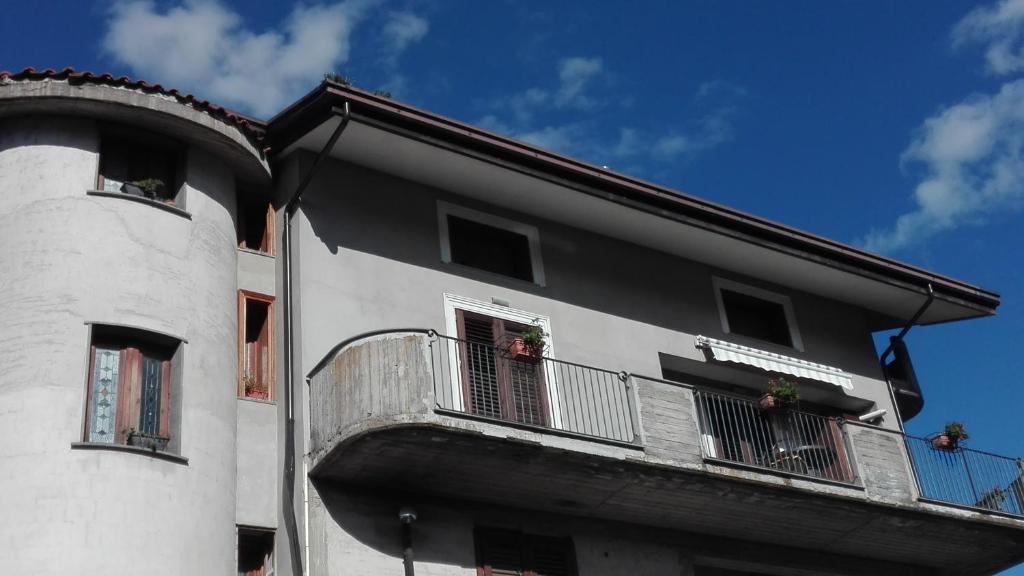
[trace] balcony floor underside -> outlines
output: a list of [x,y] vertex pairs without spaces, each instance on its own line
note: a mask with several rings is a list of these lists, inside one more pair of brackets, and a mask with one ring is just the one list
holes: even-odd
[[433,495],[443,497],[663,527],[671,529],[936,568],[936,573],[983,574],[1024,561],[1024,532],[992,522],[963,520],[845,497],[816,495],[800,489],[766,485],[750,479],[727,477],[703,471],[654,466],[641,460],[643,453],[638,450],[636,460],[615,459],[547,447],[528,442],[482,436],[430,425],[412,425],[369,432],[338,445],[316,464],[313,474],[318,480]]

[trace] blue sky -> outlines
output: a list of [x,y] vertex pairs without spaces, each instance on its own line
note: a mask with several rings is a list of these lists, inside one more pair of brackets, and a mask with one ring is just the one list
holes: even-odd
[[973,435],[970,445],[1009,455],[1024,456],[1021,328],[1024,324],[1024,232],[1024,0],[971,4],[946,0],[886,2],[819,1],[767,2],[400,2],[350,0],[339,3],[293,5],[285,2],[8,2],[0,44],[0,69],[64,66],[126,74],[185,90],[264,118],[313,87],[326,71],[340,71],[363,88],[388,90],[398,99],[801,228],[878,251],[999,291],[1005,300],[996,318],[914,329],[908,339],[927,398],[926,410],[908,426],[911,432],[926,435],[952,419],[964,420]]

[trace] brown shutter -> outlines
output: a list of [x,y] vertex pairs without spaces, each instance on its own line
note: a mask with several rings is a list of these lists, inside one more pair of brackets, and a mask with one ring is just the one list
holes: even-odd
[[522,534],[515,531],[492,528],[478,528],[475,532],[475,538],[477,553],[477,576],[522,576],[524,572],[524,561],[522,553]]
[[504,404],[501,391],[497,351],[495,347],[495,319],[480,315],[458,310],[457,315],[462,352],[464,356],[463,374],[466,403],[466,412],[494,418],[502,418]]

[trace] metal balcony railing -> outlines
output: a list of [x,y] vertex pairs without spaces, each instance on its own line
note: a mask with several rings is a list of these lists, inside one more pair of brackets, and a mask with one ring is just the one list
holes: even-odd
[[634,393],[625,374],[541,356],[531,356],[510,346],[498,346],[488,343],[475,342],[434,334],[430,341],[434,380],[434,391],[438,408],[492,420],[624,443],[638,442],[638,421]]
[[854,478],[840,420],[793,410],[762,414],[756,402],[746,399],[697,389],[695,395],[703,454],[706,459],[720,460],[799,475],[852,484]]
[[930,439],[907,435],[906,440],[922,498],[971,507],[1024,516],[1024,460],[1010,458],[981,451],[959,447],[952,449],[935,447]]

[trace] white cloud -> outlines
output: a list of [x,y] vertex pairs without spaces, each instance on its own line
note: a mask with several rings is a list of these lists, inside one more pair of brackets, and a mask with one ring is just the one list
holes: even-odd
[[429,30],[429,22],[423,18],[408,12],[392,12],[382,30],[382,35],[387,45],[388,58],[394,60],[412,44],[418,42],[424,38]]
[[559,72],[560,85],[554,99],[556,105],[566,107],[588,108],[594,105],[594,101],[586,94],[586,90],[591,82],[603,72],[603,61],[599,58],[572,57],[565,59],[560,63]]
[[226,105],[238,107],[264,117],[271,115],[311,88],[322,76],[349,59],[351,32],[373,0],[347,0],[332,4],[298,5],[279,29],[257,33],[246,28],[240,15],[215,0],[188,0],[161,11],[151,0],[129,0],[113,5],[103,43],[105,52],[140,75]]
[[1024,70],[1024,0],[1002,0],[996,4],[974,9],[957,24],[952,33],[954,48],[969,44],[982,44],[986,46],[986,66],[989,72],[998,75],[1010,74]]
[[873,231],[862,240],[862,244],[871,251],[889,252],[909,246],[940,232],[953,229],[966,223],[978,223],[991,214],[1020,209],[1024,201],[1024,79],[1004,84],[995,95],[975,95],[960,103],[945,109],[927,120],[917,130],[901,159],[905,164],[922,167],[925,175],[914,191],[915,209],[900,216],[890,229]]

